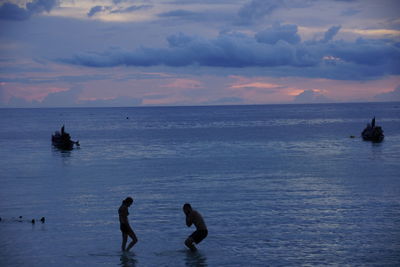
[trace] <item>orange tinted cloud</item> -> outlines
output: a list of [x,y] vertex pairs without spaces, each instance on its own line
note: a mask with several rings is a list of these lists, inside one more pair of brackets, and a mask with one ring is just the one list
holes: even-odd
[[252,83],[239,84],[235,84],[230,87],[233,88],[253,88],[268,89],[280,87],[280,85],[271,83],[259,82],[250,82]]

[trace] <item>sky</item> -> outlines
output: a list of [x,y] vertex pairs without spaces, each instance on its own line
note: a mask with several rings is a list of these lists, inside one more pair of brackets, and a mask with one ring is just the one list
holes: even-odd
[[0,107],[103,107],[136,106],[215,105],[313,103],[400,101],[400,1],[394,0],[146,0],[0,0]]

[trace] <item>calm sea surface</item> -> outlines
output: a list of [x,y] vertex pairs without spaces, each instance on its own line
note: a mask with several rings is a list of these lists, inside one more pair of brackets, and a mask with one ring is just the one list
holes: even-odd
[[[288,105],[201,107],[52,109],[0,109],[0,246],[0,266],[298,266],[303,265],[400,266],[400,103]],[[188,202],[204,216],[210,234],[198,247],[199,253],[188,253],[183,246],[184,239],[195,229],[186,227],[181,205]],[[119,251],[121,239],[117,210],[123,198],[128,196],[136,199],[128,217],[140,241],[130,254],[123,254]],[[63,125],[75,140],[80,140],[81,148],[65,153],[51,147],[50,136]],[[378,144],[362,141],[359,134],[374,115],[385,132],[385,140]],[[46,223],[32,225],[28,220],[46,217]],[[23,215],[24,222],[13,221]]]

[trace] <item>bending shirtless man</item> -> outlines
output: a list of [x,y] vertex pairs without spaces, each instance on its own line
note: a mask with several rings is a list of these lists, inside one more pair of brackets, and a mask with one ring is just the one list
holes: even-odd
[[186,203],[183,207],[183,212],[185,213],[186,217],[186,224],[189,228],[193,223],[195,225],[196,229],[185,241],[185,245],[192,251],[196,251],[197,250],[194,244],[192,243],[196,243],[196,244],[200,243],[203,239],[207,237],[208,233],[208,231],[205,223],[203,218],[200,213],[195,210],[193,210],[190,204]]
[[[122,203],[118,211],[119,215],[120,227],[120,229],[122,233],[122,245],[121,247],[122,251],[128,251],[136,244],[138,240],[135,234],[130,226],[128,219],[129,211],[128,213],[128,208],[132,205],[133,201],[132,197],[127,197]],[[131,241],[126,250],[126,244],[128,239],[128,235],[133,240]]]

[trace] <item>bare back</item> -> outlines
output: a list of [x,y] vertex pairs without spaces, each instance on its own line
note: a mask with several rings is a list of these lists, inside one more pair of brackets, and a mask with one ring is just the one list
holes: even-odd
[[187,217],[187,222],[188,226],[194,224],[197,230],[207,230],[207,227],[205,223],[203,218],[200,213],[193,209]]

